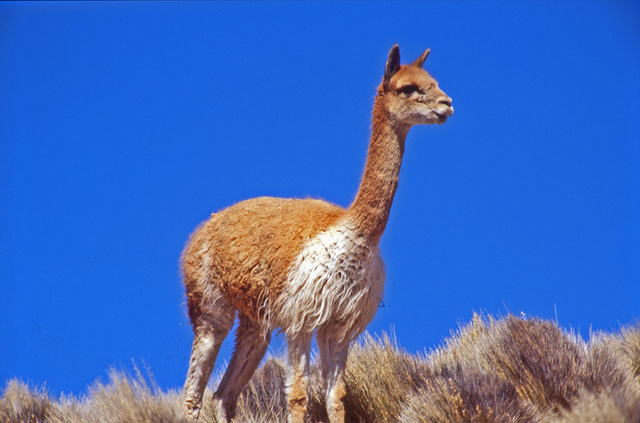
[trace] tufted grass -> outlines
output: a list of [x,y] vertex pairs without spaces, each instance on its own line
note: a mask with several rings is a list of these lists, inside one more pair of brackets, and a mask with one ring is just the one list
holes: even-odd
[[[594,333],[588,343],[572,332],[562,330],[553,322],[532,318],[519,318],[511,315],[498,319],[488,316],[475,315],[470,323],[459,328],[438,348],[427,354],[409,355],[387,334],[377,337],[365,333],[351,350],[347,368],[347,422],[449,423],[508,423],[640,422],[640,325],[625,327],[618,333]],[[181,413],[181,392],[163,391],[136,368],[134,375],[112,369],[107,383],[95,383],[80,397],[52,397],[45,388],[29,386],[18,380],[8,380],[0,398],[0,422],[104,423],[186,422]],[[239,403],[237,421],[250,423],[267,422],[286,422],[286,398],[284,392],[285,368],[283,358],[271,358],[262,365],[243,394]],[[319,364],[313,363],[309,383],[308,422],[327,422]],[[215,423],[211,400],[212,392],[208,391],[199,422]]]

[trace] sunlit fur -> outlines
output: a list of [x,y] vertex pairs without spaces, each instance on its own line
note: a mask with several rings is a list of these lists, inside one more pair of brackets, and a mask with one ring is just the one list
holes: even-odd
[[244,201],[214,214],[194,232],[184,251],[182,263],[189,315],[194,329],[193,349],[185,386],[184,412],[189,417],[197,420],[202,404],[202,397],[223,340],[229,332],[237,313],[239,322],[233,356],[214,396],[218,422],[230,421],[235,416],[237,400],[261,361],[274,329],[281,328],[286,335],[288,352],[287,389],[290,422],[303,422],[308,400],[307,388],[311,339],[316,333],[325,386],[327,411],[331,423],[344,423],[346,388],[344,373],[350,344],[373,318],[383,294],[384,266],[378,250],[380,238],[385,229],[398,180],[406,136],[412,125],[442,123],[452,114],[451,99],[440,90],[435,80],[422,69],[428,50],[411,65],[400,66],[399,49],[397,45],[391,49],[374,103],[371,140],[363,177],[354,202],[347,209],[319,200],[306,199],[300,200],[263,197]]

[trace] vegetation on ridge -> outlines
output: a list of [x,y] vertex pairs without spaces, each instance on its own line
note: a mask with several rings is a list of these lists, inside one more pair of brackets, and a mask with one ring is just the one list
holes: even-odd
[[[618,334],[596,333],[587,343],[573,333],[561,330],[554,322],[510,316],[499,319],[475,315],[472,322],[452,334],[441,348],[424,355],[412,355],[405,352],[387,335],[377,338],[364,334],[350,352],[347,370],[347,420],[351,422],[396,422],[400,423],[491,422],[573,423],[582,422],[640,422],[640,325],[622,329]],[[139,373],[133,376],[112,369],[109,384],[94,384],[85,396],[51,398],[44,389],[31,388],[19,381],[9,380],[0,398],[0,422],[53,422],[84,423],[183,422],[180,391],[163,392]],[[286,422],[285,368],[282,358],[266,360],[240,398],[236,422]],[[307,422],[327,421],[319,364],[314,364],[311,371]],[[208,391],[200,422],[216,422],[210,401],[212,393]]]

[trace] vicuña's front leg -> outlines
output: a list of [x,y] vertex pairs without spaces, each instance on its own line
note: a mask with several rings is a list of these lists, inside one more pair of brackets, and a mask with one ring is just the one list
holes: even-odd
[[345,340],[339,341],[335,338],[335,330],[329,327],[321,329],[318,333],[317,340],[319,346],[323,377],[326,391],[326,405],[330,423],[344,423],[345,419],[345,412],[346,384],[344,376],[349,348],[349,342]]
[[311,334],[300,334],[296,336],[287,338],[288,357],[287,380],[286,386],[288,399],[289,415],[288,423],[302,423],[306,412],[307,404],[307,392],[310,355]]

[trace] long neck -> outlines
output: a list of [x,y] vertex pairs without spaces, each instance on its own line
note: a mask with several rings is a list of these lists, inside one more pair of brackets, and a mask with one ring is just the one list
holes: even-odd
[[379,93],[374,103],[372,134],[365,168],[361,183],[355,199],[348,211],[349,216],[360,232],[374,242],[377,243],[385,229],[393,199],[397,188],[405,141],[410,126],[394,124],[385,106],[385,97]]

